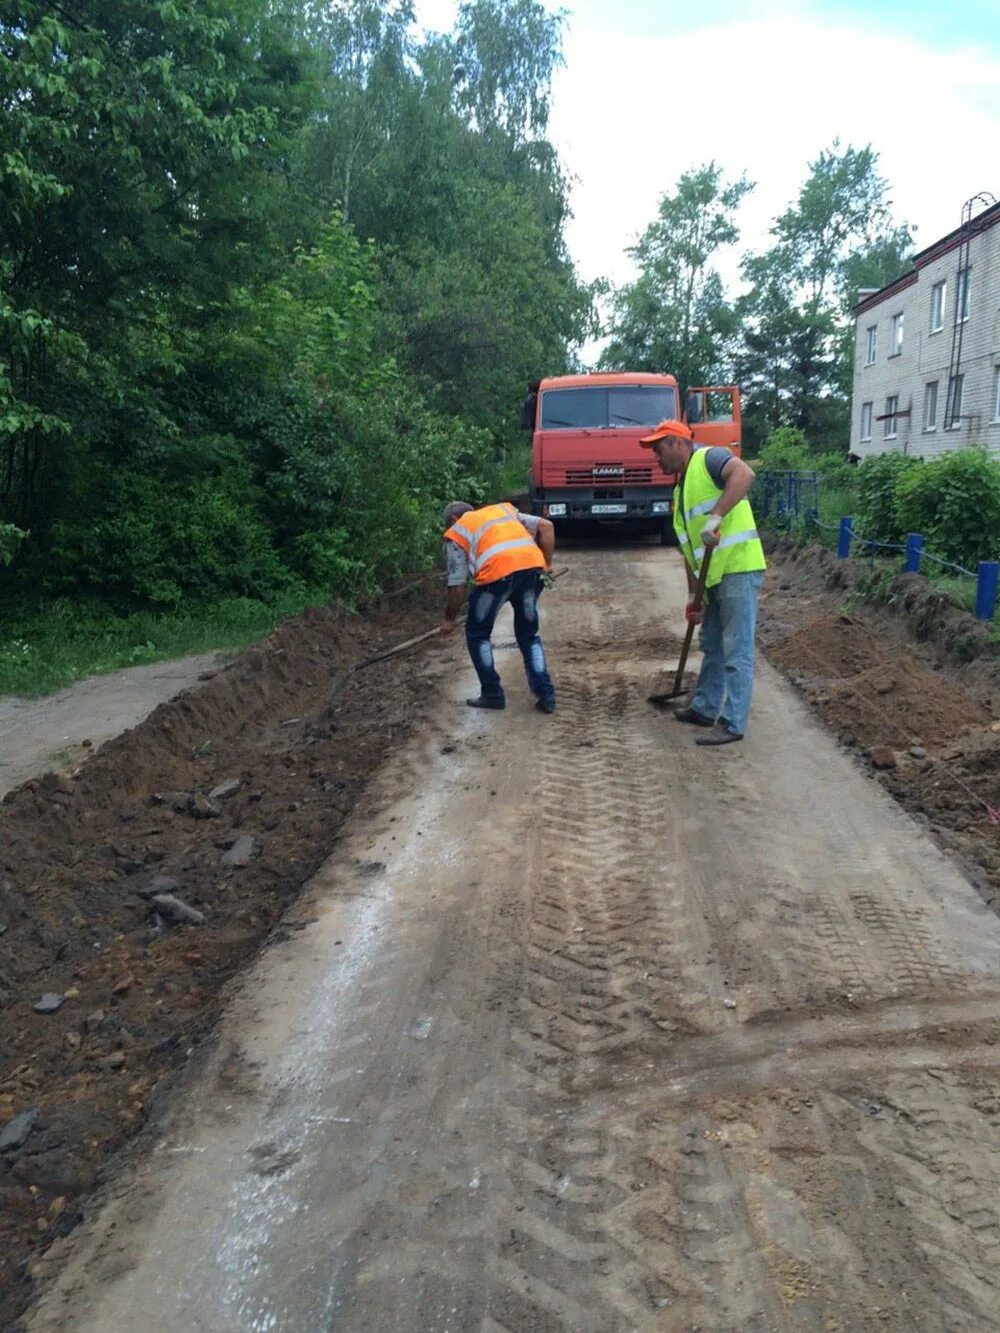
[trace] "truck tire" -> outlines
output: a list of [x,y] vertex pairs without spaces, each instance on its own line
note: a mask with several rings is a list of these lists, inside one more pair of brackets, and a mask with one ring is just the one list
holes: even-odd
[[659,541],[661,546],[675,546],[678,544],[675,530],[674,530],[672,518],[668,517],[662,521],[659,533]]

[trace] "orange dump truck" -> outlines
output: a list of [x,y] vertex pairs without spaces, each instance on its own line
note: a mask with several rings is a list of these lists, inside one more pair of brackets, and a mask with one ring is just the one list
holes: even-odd
[[684,419],[691,427],[698,444],[727,446],[739,456],[741,443],[740,394],[736,386],[712,386],[689,389],[682,405],[676,377],[664,374],[609,372],[548,378],[532,385],[523,407],[522,424],[532,431],[531,501],[533,512],[549,517],[560,527],[593,521],[658,532],[665,543],[673,541],[671,514],[674,478],[663,476],[651,451],[640,446],[639,439],[663,419]]

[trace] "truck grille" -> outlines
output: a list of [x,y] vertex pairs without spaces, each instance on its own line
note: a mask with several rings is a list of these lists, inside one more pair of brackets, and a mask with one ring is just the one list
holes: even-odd
[[652,467],[635,466],[631,465],[623,466],[598,464],[593,466],[565,469],[565,485],[602,485],[606,486],[641,485],[649,485],[652,481]]

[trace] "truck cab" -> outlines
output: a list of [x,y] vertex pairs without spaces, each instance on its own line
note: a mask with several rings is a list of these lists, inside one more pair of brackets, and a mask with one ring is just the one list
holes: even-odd
[[690,389],[682,405],[676,377],[668,374],[609,372],[549,378],[532,385],[523,410],[522,423],[532,431],[531,505],[533,512],[549,517],[561,527],[590,521],[658,532],[665,543],[673,540],[671,513],[675,478],[662,475],[652,452],[638,444],[662,419],[687,420],[699,444],[725,444],[738,453],[740,440],[740,392],[734,385]]

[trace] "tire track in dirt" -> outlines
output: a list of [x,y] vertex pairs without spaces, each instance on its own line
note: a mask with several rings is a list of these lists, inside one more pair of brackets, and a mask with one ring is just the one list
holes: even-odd
[[[845,1094],[860,1127],[843,1133],[845,1093],[831,1091],[847,1076],[876,1087],[893,1068],[941,1059],[978,1068],[998,1035],[996,990],[981,992],[959,956],[940,940],[940,914],[921,890],[903,907],[893,899],[899,873],[866,831],[865,813],[852,809],[837,837],[828,812],[818,814],[816,877],[804,876],[802,829],[776,830],[777,854],[762,877],[745,851],[759,841],[764,803],[743,774],[686,752],[683,763],[707,771],[702,796],[714,819],[692,801],[663,795],[669,761],[632,676],[616,671],[623,644],[576,639],[561,697],[563,722],[543,760],[542,879],[529,928],[530,975],[513,1042],[510,1174],[514,1200],[504,1263],[490,1307],[496,1328],[511,1330],[863,1328],[872,1309],[890,1328],[950,1327],[949,1320],[990,1320],[996,1311],[985,1261],[997,1218],[978,1190],[968,1212],[972,1234],[963,1267],[944,1284],[961,1288],[957,1300],[929,1283],[905,1313],[875,1306],[882,1288],[853,1280],[839,1292],[837,1259],[865,1254],[871,1231],[850,1204],[857,1167],[837,1181],[831,1213],[849,1218],[847,1226],[810,1226],[817,1194],[812,1172],[773,1186],[773,1161],[864,1160],[864,1175],[873,1179],[900,1149],[868,1144],[883,1106],[869,1091]],[[800,1095],[780,1085],[808,1080],[811,1141],[785,1154],[774,1120],[801,1122]],[[912,1208],[916,1251],[936,1250],[932,1212]],[[811,1032],[794,1018],[831,1007],[833,1032]],[[690,1089],[680,1106],[663,1085],[663,1068],[690,1060],[690,1077],[671,1067],[671,1090]],[[953,1159],[954,1145],[931,1139],[932,1172]],[[882,1217],[878,1243],[909,1248]],[[741,1049],[752,1030],[764,1045],[750,1054]],[[641,651],[647,639],[633,633],[629,647]],[[966,1224],[952,1205],[951,1231]],[[896,1186],[884,1188],[904,1208]]]

